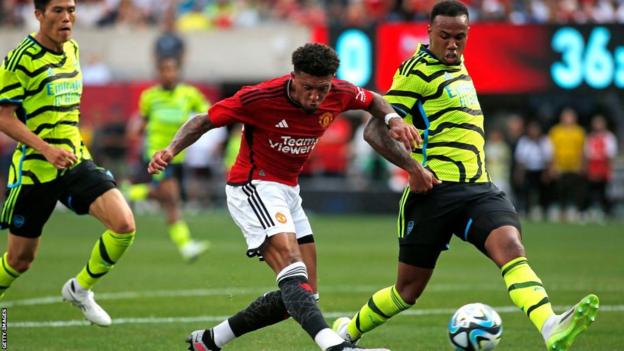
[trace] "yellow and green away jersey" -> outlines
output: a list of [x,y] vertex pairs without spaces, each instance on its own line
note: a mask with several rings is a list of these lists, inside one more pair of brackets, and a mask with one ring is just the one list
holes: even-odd
[[[208,110],[209,104],[199,90],[189,85],[183,84],[177,84],[173,90],[167,90],[158,85],[145,90],[141,95],[139,103],[140,112],[142,117],[146,119],[146,126],[144,152],[144,157],[149,160],[156,151],[166,148],[180,127],[195,113],[202,113]],[[172,163],[181,163],[184,159],[185,152],[183,151],[174,158]]]
[[[18,105],[16,116],[22,122],[34,133],[48,143],[72,151],[80,160],[91,159],[90,155],[82,140],[78,127],[80,113],[79,110],[82,91],[82,78],[79,62],[79,49],[77,43],[73,40],[66,42],[62,52],[54,52],[44,47],[34,39],[34,35],[30,35],[5,57],[0,68],[0,103],[8,103]],[[58,177],[62,171],[57,169],[45,159],[43,155],[26,145],[19,143],[13,156],[8,179],[9,188],[22,184],[33,184],[49,182]]]
[[483,116],[473,83],[463,63],[455,65],[447,65],[438,60],[424,45],[419,45],[413,57],[403,62],[394,75],[392,86],[384,97],[408,123],[413,123],[419,130],[423,139],[423,147],[413,150],[412,157],[429,169],[442,181],[466,183],[476,183],[490,181],[485,166]]

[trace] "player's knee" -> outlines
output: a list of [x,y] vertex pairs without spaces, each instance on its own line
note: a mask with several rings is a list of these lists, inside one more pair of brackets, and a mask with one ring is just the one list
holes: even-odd
[[22,273],[26,271],[30,268],[33,261],[34,261],[35,257],[34,253],[30,252],[26,252],[17,254],[13,254],[9,252],[7,255],[7,261],[10,266],[18,272]]
[[497,240],[486,243],[486,250],[493,261],[499,266],[501,266],[515,258],[520,257],[525,257],[526,255],[524,247],[519,237],[514,235],[506,235],[504,236],[499,236]]
[[125,216],[114,221],[109,229],[116,233],[123,234],[127,234],[134,233],[136,230],[135,222],[133,216],[129,215],[130,216]]

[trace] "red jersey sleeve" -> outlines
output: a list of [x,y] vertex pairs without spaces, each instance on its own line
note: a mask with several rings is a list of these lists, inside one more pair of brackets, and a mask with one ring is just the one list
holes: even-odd
[[208,112],[208,118],[215,127],[219,127],[235,123],[252,124],[252,117],[240,100],[241,90],[233,96],[222,100],[212,106]]
[[343,93],[343,97],[345,105],[346,110],[356,109],[360,109],[367,110],[371,104],[373,100],[373,93],[366,89],[357,86],[347,81],[336,79],[334,82],[334,89],[339,92]]

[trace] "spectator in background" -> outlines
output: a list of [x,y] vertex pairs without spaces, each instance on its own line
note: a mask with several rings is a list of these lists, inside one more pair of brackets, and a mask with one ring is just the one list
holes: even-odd
[[[585,159],[585,171],[588,183],[588,195],[585,207],[588,211],[588,219],[595,221],[602,221],[605,214],[609,216],[611,208],[611,204],[607,194],[607,187],[613,176],[613,162],[617,154],[617,141],[613,133],[608,130],[606,120],[603,115],[598,114],[593,117],[591,121],[591,131],[587,138],[584,149]],[[599,205],[600,209],[594,208]]]
[[510,148],[509,173],[510,197],[516,208],[521,208],[519,201],[522,191],[522,186],[521,177],[516,176],[517,174],[516,170],[517,166],[516,157],[516,149],[520,138],[524,133],[524,121],[521,115],[516,114],[512,114],[505,120],[505,138]]
[[558,220],[560,216],[558,210],[562,212],[564,220],[573,222],[579,220],[579,211],[583,201],[584,195],[584,182],[581,174],[583,162],[583,150],[585,139],[585,131],[577,122],[577,112],[568,106],[561,111],[560,118],[560,122],[551,128],[549,136],[553,149],[553,172],[556,188],[558,211],[556,206],[552,209],[555,210],[550,214],[551,220]]
[[550,173],[552,158],[552,146],[549,138],[543,135],[541,125],[536,121],[532,121],[527,124],[526,133],[519,140],[515,151],[516,165],[516,182],[523,185],[520,199],[521,207],[520,211],[534,220],[540,220],[548,210],[550,203],[550,192],[549,187],[551,178]]
[[214,0],[206,6],[204,10],[204,13],[213,28],[222,29],[226,29],[232,27],[234,23],[237,12],[235,4],[230,0]]
[[488,132],[488,137],[485,144],[486,162],[486,166],[492,182],[501,190],[508,194],[510,193],[510,182],[509,184],[510,174],[511,152],[509,145],[505,141],[503,133],[498,129],[493,129]]

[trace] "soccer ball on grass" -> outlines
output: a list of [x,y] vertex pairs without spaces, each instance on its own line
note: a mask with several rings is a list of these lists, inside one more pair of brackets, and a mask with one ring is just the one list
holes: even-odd
[[453,315],[448,325],[448,329],[450,341],[457,351],[480,351],[493,350],[500,341],[503,331],[501,318],[493,308],[487,305],[480,303],[472,303],[460,307]]

